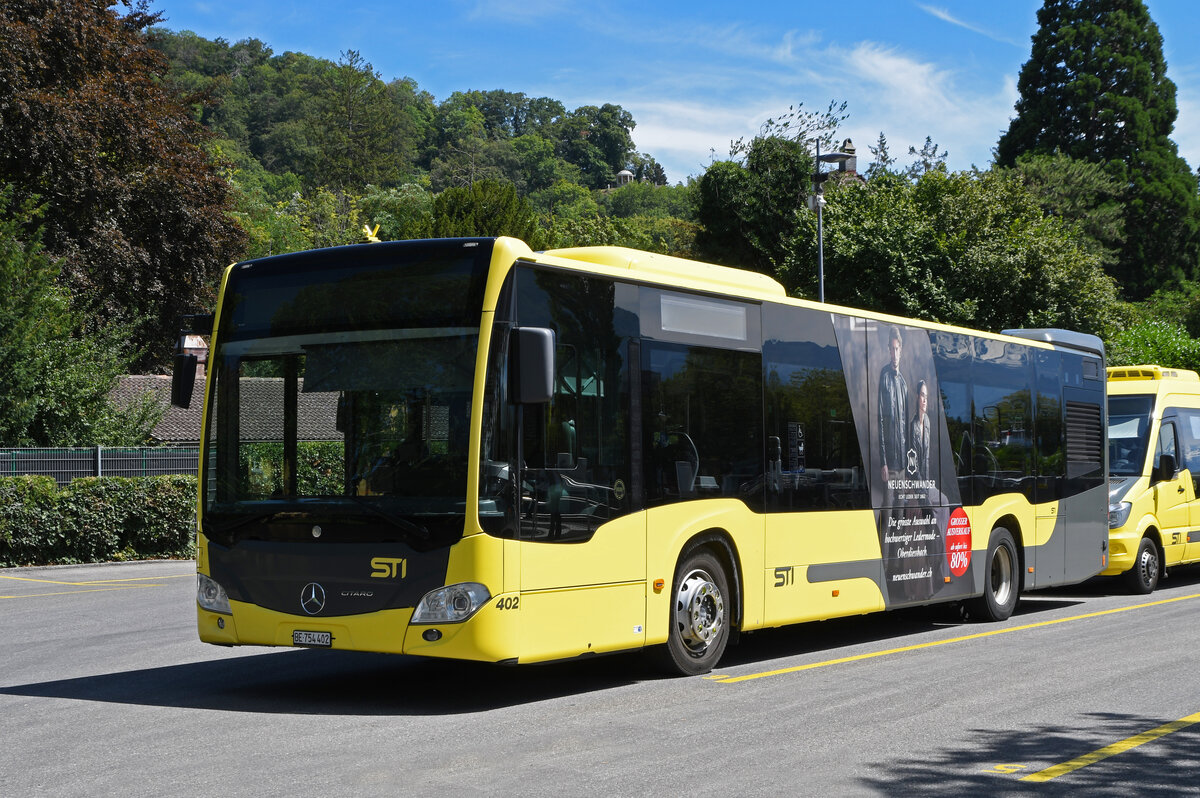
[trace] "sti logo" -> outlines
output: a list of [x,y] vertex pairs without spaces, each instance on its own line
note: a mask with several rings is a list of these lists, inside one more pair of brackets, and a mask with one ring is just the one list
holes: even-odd
[[407,561],[403,558],[394,558],[376,557],[369,561],[373,572],[369,575],[373,578],[398,578],[402,579],[406,578],[406,571]]

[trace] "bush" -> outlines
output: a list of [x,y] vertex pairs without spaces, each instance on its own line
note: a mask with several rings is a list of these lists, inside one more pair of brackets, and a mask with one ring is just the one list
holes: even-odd
[[1108,364],[1114,366],[1144,364],[1154,364],[1166,367],[1196,370],[1200,371],[1200,341],[1190,337],[1183,325],[1160,319],[1149,319],[1131,325],[1112,337],[1107,346]]
[[58,506],[59,492],[53,478],[45,476],[0,477],[0,566],[39,562],[57,561],[44,558],[46,554],[62,552],[66,549]]
[[112,560],[194,556],[196,478],[188,476],[121,478],[108,477],[76,479],[60,490],[50,476],[0,477],[0,566],[94,562]]

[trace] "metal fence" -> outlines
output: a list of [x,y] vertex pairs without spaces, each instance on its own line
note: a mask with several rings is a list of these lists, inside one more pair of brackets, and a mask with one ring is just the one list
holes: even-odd
[[77,477],[102,476],[132,477],[182,474],[197,474],[199,447],[170,448],[166,447],[97,447],[82,448],[0,448],[0,476],[45,475],[53,477],[60,486]]

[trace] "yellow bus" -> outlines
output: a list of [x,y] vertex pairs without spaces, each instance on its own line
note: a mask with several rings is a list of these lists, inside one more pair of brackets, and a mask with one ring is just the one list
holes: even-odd
[[[936,602],[964,602],[978,618],[1006,619],[1024,590],[1082,581],[1104,567],[1107,545],[1104,350],[1098,338],[1054,329],[989,334],[788,298],[781,284],[761,274],[614,247],[535,252],[513,238],[376,243],[283,255],[235,264],[225,272],[211,329],[198,507],[198,624],[201,640],[220,645],[313,646],[508,663],[529,663],[648,648],[672,671],[707,673],[741,632]],[[192,377],[180,377],[176,402],[188,402]],[[183,354],[177,374],[194,374],[196,364]]]
[[1195,371],[1164,368],[1154,364],[1108,368],[1110,476],[1110,562],[1103,575],[1122,575],[1132,593],[1149,594],[1170,567],[1200,562],[1200,490],[1196,489],[1200,473],[1200,378]]

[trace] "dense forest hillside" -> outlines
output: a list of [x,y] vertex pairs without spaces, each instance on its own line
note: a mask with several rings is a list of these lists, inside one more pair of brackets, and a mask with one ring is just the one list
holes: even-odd
[[497,89],[456,92],[439,102],[409,77],[386,82],[358,52],[346,52],[337,63],[290,51],[276,55],[263,41],[210,41],[194,34],[154,28],[148,42],[168,57],[170,82],[186,99],[196,119],[214,134],[213,152],[232,166],[230,178],[240,195],[239,218],[251,237],[248,257],[353,239],[363,223],[380,224],[380,238],[393,239],[465,232],[435,221],[433,199],[451,189],[465,189],[481,183],[499,192],[512,190],[531,215],[537,244],[624,243],[676,254],[691,255],[695,212],[691,186],[669,186],[663,168],[648,154],[636,152],[631,134],[636,124],[630,113],[614,103],[569,109],[559,100]]
[[[841,304],[986,329],[1047,325],[1097,333],[1109,344],[1110,360],[1200,368],[1199,202],[1195,177],[1167,139],[1174,119],[1173,96],[1153,24],[1088,27],[1098,41],[1113,31],[1141,43],[1120,50],[1145,56],[1162,89],[1149,98],[1173,102],[1140,128],[1118,118],[1135,94],[1120,87],[1133,73],[1126,62],[1072,62],[1079,87],[1102,81],[1111,133],[1067,154],[1016,133],[1042,129],[1072,104],[1033,102],[1051,88],[1079,93],[1056,77],[1054,53],[1036,48],[1022,80],[1021,121],[1003,140],[1003,164],[951,174],[935,141],[908,150],[909,164],[890,153],[884,131],[823,185],[822,248],[818,252],[813,149],[818,139],[825,153],[854,147],[840,132],[849,114],[845,102],[814,112],[797,101],[692,179],[672,185],[652,155],[635,150],[633,116],[615,102],[570,109],[560,100],[501,89],[468,89],[437,99],[408,77],[385,82],[361,53],[349,50],[334,62],[248,40],[233,43],[170,30],[138,0],[110,6],[85,0],[13,0],[0,6],[0,357],[0,444],[111,444],[141,441],[154,417],[146,406],[118,411],[105,398],[118,373],[164,371],[181,313],[211,309],[222,269],[239,259],[362,241],[366,230],[385,240],[464,235],[515,235],[536,248],[616,244],[761,271],[774,277],[794,296],[815,298],[821,261],[827,300]],[[1145,155],[1156,142],[1158,171],[1142,169],[1133,188],[1122,151]],[[1097,20],[1121,14],[1130,0],[1080,0]],[[1169,259],[1143,240],[1154,224],[1170,228]],[[1046,10],[1044,23],[1050,45],[1058,18]],[[1087,121],[1056,119],[1070,132]]]

